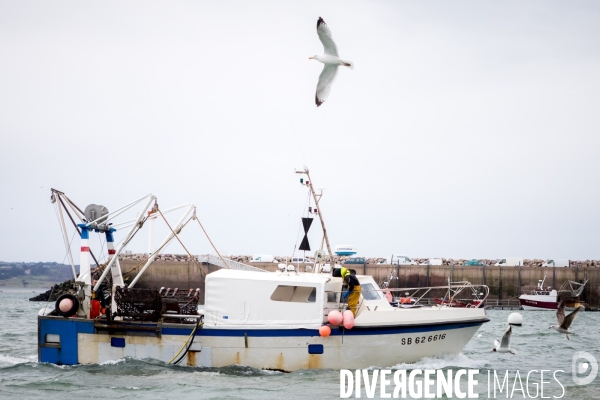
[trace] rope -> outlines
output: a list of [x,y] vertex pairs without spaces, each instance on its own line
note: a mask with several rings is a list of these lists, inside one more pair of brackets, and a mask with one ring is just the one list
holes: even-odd
[[[151,256],[155,255],[167,246],[167,244],[165,244],[165,245],[155,251],[137,264],[128,271],[124,273],[123,272],[123,276],[127,276],[142,265],[146,263]],[[185,224],[181,228],[185,227],[190,220],[189,220],[185,222]],[[139,230],[139,229],[134,233],[135,236]],[[164,215],[163,218],[164,220]],[[165,221],[166,223],[166,218]],[[168,221],[167,224],[168,226]]]
[[[197,330],[200,325],[203,325],[202,319],[200,317],[195,327],[175,356],[170,360],[169,359],[168,364],[172,363],[175,358],[177,358],[184,348],[186,348],[186,349],[185,353],[173,364],[178,364],[183,358],[187,353],[189,349],[193,343],[193,339],[195,338],[195,334]],[[189,345],[188,347],[188,343],[189,341]],[[190,341],[191,338],[191,343]]]
[[[124,243],[125,238],[118,242],[119,245],[122,241],[123,242],[122,247],[124,248],[135,236],[140,230],[141,226],[143,226],[143,225],[147,219],[147,217],[145,217],[138,225],[137,229],[135,230],[129,239],[125,242]],[[149,257],[144,260],[143,260],[137,265],[127,272],[123,274],[122,273],[122,277],[127,275],[135,269],[139,267],[139,266],[147,261]],[[118,247],[118,245],[114,247]]]
[[223,264],[229,268],[229,266],[225,261],[210,238],[203,226],[197,217],[195,211],[194,212],[193,218],[197,220],[200,226],[211,245],[223,263]]
[[[71,246],[68,239],[66,228],[64,221],[64,218],[62,214],[62,210],[59,203],[55,201],[55,213],[60,226],[61,226],[61,233],[63,237],[64,241],[65,248],[67,253],[65,257],[69,256],[70,263],[73,275],[73,279],[76,279],[76,275],[75,270],[74,263],[71,251]],[[72,238],[71,241],[72,243]],[[64,264],[64,259],[63,262]]]
[[103,262],[103,260],[107,259],[108,255],[108,254],[104,252],[104,247],[105,243],[106,242],[101,239],[101,234],[99,231],[97,234],[100,245],[100,254],[99,261],[102,262]]
[[[175,238],[176,238],[187,253],[188,255],[196,264],[205,275],[207,274],[197,261],[195,257],[192,255],[179,238],[177,234],[172,228],[160,210],[159,208],[157,211],[161,216],[173,234]],[[181,232],[181,230],[193,217],[193,215],[180,229]]]
[[[68,251],[64,258],[59,269],[54,281],[55,283],[52,287],[48,299],[44,308],[45,309],[47,309],[53,294],[55,285],[57,284],[58,278],[59,277],[62,270],[62,265],[63,267],[68,254]],[[74,232],[72,237],[70,243],[71,244],[74,238],[76,232]],[[70,250],[70,245],[69,248]]]
[[122,274],[124,276],[126,276],[132,272],[143,264],[146,263],[149,258],[150,257],[147,257],[139,263],[128,271]]
[[63,193],[60,195],[64,198],[69,206],[70,206],[72,210],[81,221],[83,221],[84,213]]

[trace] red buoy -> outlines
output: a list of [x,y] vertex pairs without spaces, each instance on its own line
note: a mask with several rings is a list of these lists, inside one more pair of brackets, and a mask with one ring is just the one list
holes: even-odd
[[331,332],[331,328],[327,325],[324,325],[319,328],[319,332],[320,336],[325,337],[326,337],[330,336]]

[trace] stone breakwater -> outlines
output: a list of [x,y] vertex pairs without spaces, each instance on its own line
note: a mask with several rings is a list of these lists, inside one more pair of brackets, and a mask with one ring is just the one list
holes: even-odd
[[[177,254],[160,254],[154,261],[178,262],[185,263],[191,261],[190,257],[186,254],[185,255]],[[570,260],[570,267],[591,267],[600,268],[600,260]],[[148,255],[143,254],[121,254],[119,258],[121,260],[142,262],[147,259]],[[469,259],[462,259],[442,258],[442,265],[465,266]],[[227,256],[223,255],[224,258],[243,263],[249,263],[253,256],[247,255],[239,255]],[[523,267],[541,267],[547,260],[541,259],[525,259]],[[372,258],[366,258],[366,265],[372,265],[383,264],[387,263],[387,258],[370,257]],[[497,263],[501,259],[477,259],[480,263],[486,266],[492,266]],[[275,256],[276,263],[281,263],[290,262],[291,257]],[[334,256],[335,263],[341,264],[351,256]],[[415,263],[423,265],[430,258],[412,258]],[[197,255],[195,260],[202,261],[203,255]],[[324,261],[329,262],[329,257],[327,256]]]
[[55,284],[51,289],[47,291],[29,299],[31,301],[56,301],[61,295],[66,294],[76,294],[76,287],[74,284],[74,280],[70,280],[59,284]]

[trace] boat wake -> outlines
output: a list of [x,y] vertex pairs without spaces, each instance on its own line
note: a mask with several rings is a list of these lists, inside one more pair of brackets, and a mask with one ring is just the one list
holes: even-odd
[[114,365],[124,363],[126,362],[126,359],[124,358],[121,359],[111,360],[98,363],[98,365],[104,366],[107,365]]
[[436,357],[426,357],[415,363],[403,363],[393,366],[392,369],[398,369],[411,370],[418,369],[425,370],[427,369],[432,370],[450,368],[465,368],[467,369],[484,368],[487,363],[485,360],[474,360],[461,353],[457,355],[448,355]]
[[82,368],[94,368],[94,366],[117,366],[123,368],[136,368],[143,367],[147,373],[155,369],[159,371],[163,368],[173,368],[186,370],[187,369],[191,372],[209,376],[223,375],[246,376],[266,376],[283,374],[283,372],[275,370],[269,370],[259,369],[247,366],[239,365],[233,365],[221,367],[195,367],[184,365],[176,365],[165,363],[159,360],[151,358],[137,359],[126,357],[121,359],[105,361],[95,364],[90,364],[86,366],[78,366]]
[[0,368],[4,367],[8,367],[16,365],[21,364],[36,362],[37,360],[37,355],[34,355],[23,358],[24,357],[14,357],[0,354]]

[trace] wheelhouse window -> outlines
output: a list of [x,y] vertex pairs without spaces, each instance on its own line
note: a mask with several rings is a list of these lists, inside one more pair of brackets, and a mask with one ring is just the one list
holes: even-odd
[[312,303],[316,302],[316,287],[308,286],[298,286],[278,285],[269,299],[276,301],[293,302],[302,303]]
[[372,283],[366,283],[365,284],[361,284],[361,291],[364,299],[367,300],[378,300],[381,298],[379,294],[376,290]]

